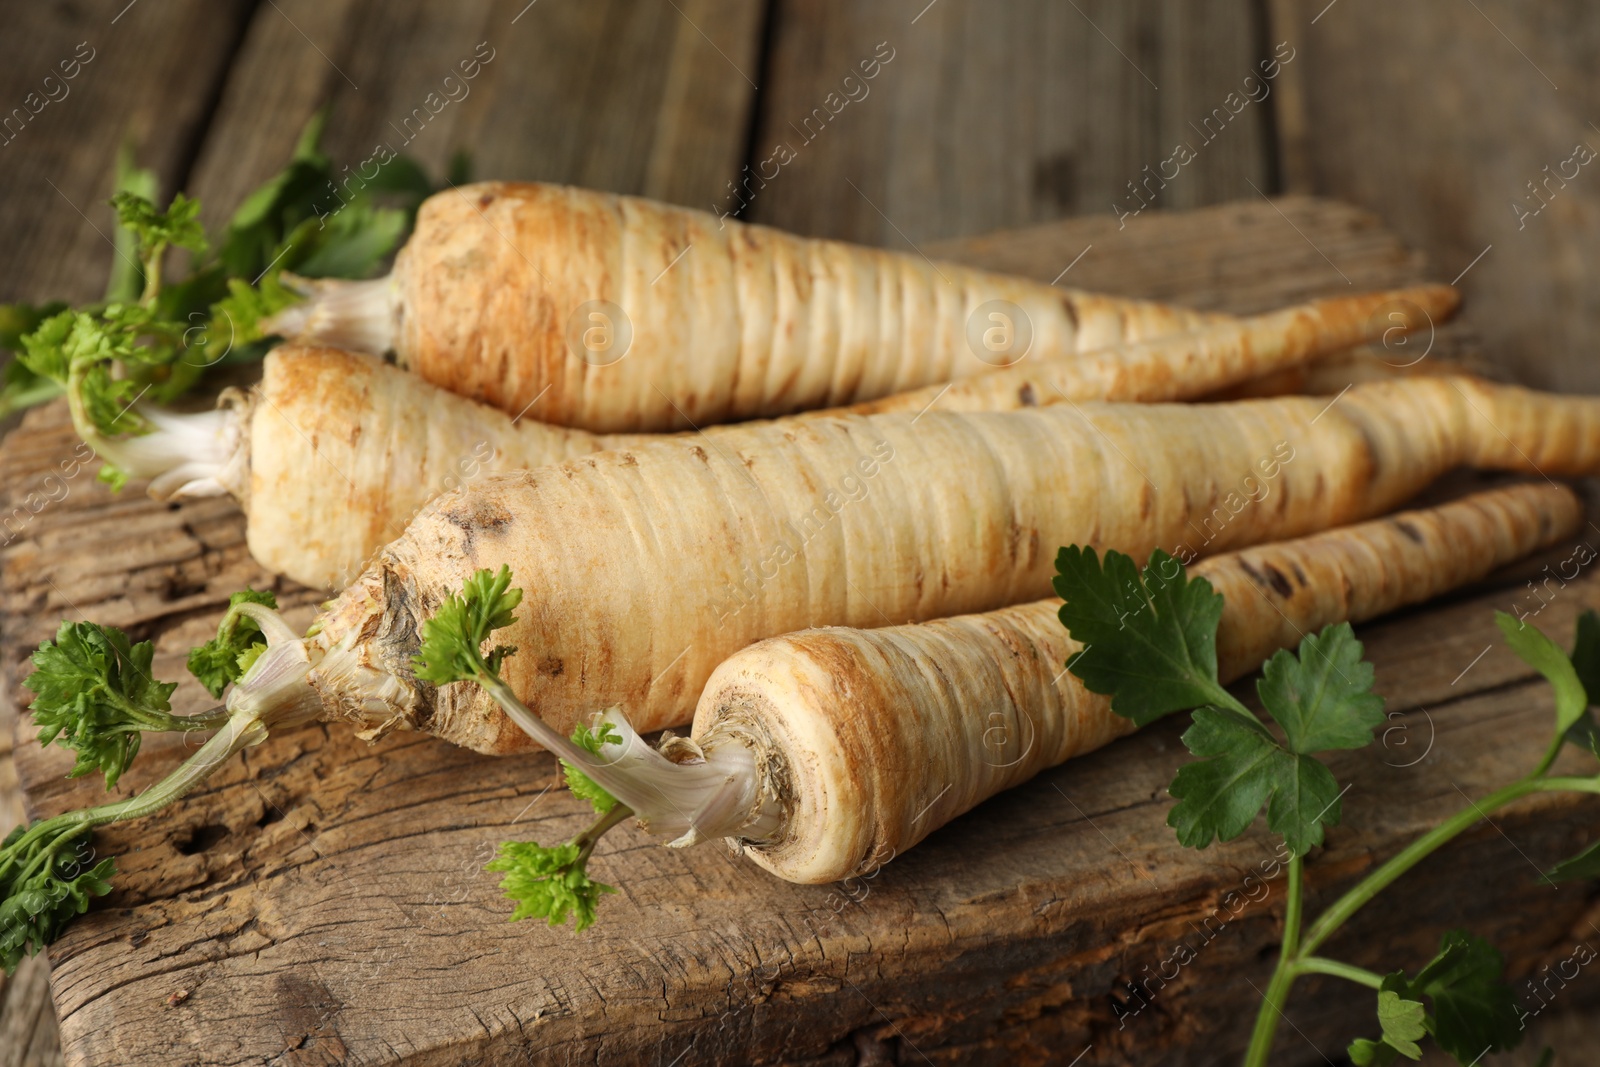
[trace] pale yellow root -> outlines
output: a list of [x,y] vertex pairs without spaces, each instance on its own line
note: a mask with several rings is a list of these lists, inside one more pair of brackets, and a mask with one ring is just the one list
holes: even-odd
[[401,363],[438,385],[514,413],[529,407],[543,421],[602,431],[658,431],[842,405],[997,369],[1022,354],[1062,355],[1183,332],[1223,317],[1147,302],[1098,296],[900,253],[802,237],[647,200],[557,185],[487,182],[443,192],[425,202],[389,283],[359,283],[368,300],[340,300],[349,288],[327,286],[293,319],[299,341],[392,346]]
[[[652,440],[651,435],[595,433],[544,424],[524,412],[510,414],[457,397],[375,358],[331,349],[286,344],[268,355],[263,379],[243,413],[250,430],[239,437],[248,447],[249,546],[258,562],[313,588],[340,588],[352,581],[379,548],[400,535],[412,516],[433,496],[493,471],[534,468],[605,449],[631,448]],[[1435,286],[1318,301],[1160,341],[1118,345],[1056,360],[1030,359],[1022,366],[861,405],[861,409],[920,413],[928,410],[1005,410],[1097,399],[1139,401],[1192,399],[1279,367],[1291,366],[1382,333],[1443,319],[1455,307],[1456,290]]]
[[[820,417],[728,429],[717,435],[601,453],[534,471],[486,476],[431,503],[325,615],[319,643],[359,643],[372,667],[408,679],[419,623],[476,570],[509,565],[526,598],[516,623],[496,638],[521,650],[504,665],[506,681],[559,730],[615,704],[643,731],[684,723],[711,672],[728,655],[757,640],[818,625],[881,626],[981,611],[1047,597],[1058,546],[1083,543],[1143,558],[1159,546],[1186,558],[1328,529],[1386,513],[1444,472],[1462,464],[1561,475],[1600,472],[1600,402],[1441,377],[1354,387],[1341,398],[1285,398],[1215,405],[1089,403],[1005,413]],[[514,751],[530,744],[473,685],[415,687],[367,723],[420,726],[481,752]]]
[[[754,747],[770,793],[783,799],[785,819],[776,837],[744,849],[755,862],[790,882],[830,882],[880,865],[990,796],[1133,730],[1131,721],[1111,713],[1109,698],[1088,691],[1063,665],[1078,648],[1056,617],[1061,601],[1052,600],[916,625],[861,629],[839,627],[804,631],[760,642],[729,657],[709,679],[695,716],[694,739],[713,746],[737,738]],[[1451,504],[1217,557],[1195,565],[1190,576],[1208,579],[1226,599],[1218,636],[1219,674],[1227,682],[1256,669],[1272,653],[1333,622],[1365,620],[1464,585],[1517,558],[1575,535],[1583,509],[1572,491],[1543,482],[1484,492]]]
[[[853,412],[994,411],[1095,399],[1144,402],[1195,399],[1275,373],[1286,376],[1305,375],[1314,360],[1365,342],[1378,341],[1445,321],[1459,304],[1459,292],[1449,286],[1432,285],[1327,299],[1210,326],[1192,333],[1052,360],[1029,359],[1003,371],[903,393],[850,407]],[[1275,395],[1302,390],[1279,388],[1247,395]]]

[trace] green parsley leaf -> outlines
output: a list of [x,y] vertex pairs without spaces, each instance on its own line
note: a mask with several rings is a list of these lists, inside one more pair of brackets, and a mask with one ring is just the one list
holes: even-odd
[[167,247],[180,247],[199,253],[207,249],[207,239],[199,219],[199,202],[180,193],[176,194],[165,212],[159,211],[150,198],[124,188],[115,193],[110,202],[117,214],[118,224],[137,238],[141,258],[157,255]]
[[[1448,931],[1442,938],[1440,952],[1411,979],[1399,970],[1384,977],[1378,995],[1378,1017],[1383,1036],[1376,1042],[1362,1038],[1348,1048],[1352,1062],[1359,1066],[1393,1064],[1400,1055],[1416,1061],[1421,1056],[1420,1040],[1430,1033],[1439,1047],[1462,1064],[1477,1063],[1489,1052],[1509,1050],[1521,1042],[1522,1026],[1514,992],[1502,979],[1503,958],[1488,942],[1459,930]],[[1432,1002],[1432,1012],[1426,1010],[1424,997]]]
[[1363,1037],[1353,1041],[1347,1048],[1347,1054],[1354,1067],[1389,1067],[1399,1059],[1399,1052],[1382,1040],[1374,1041]]
[[22,351],[22,337],[36,330],[45,320],[60,314],[68,309],[68,305],[58,301],[39,305],[31,305],[22,303],[0,304],[0,348],[16,351]]
[[1070,546],[1059,550],[1054,588],[1064,602],[1059,614],[1064,627],[1085,647],[1068,659],[1067,666],[1091,692],[1113,695],[1112,710],[1142,726],[1174,712],[1211,704],[1234,704],[1217,679],[1215,638],[1224,600],[1204,579],[1189,579],[1177,560],[1158,549],[1141,573],[1129,556],[1109,550],[1101,563],[1093,548]]
[[1580,719],[1588,705],[1588,697],[1583,683],[1579,678],[1573,662],[1557,644],[1535,627],[1519,620],[1508,612],[1496,611],[1495,619],[1508,645],[1525,662],[1540,672],[1555,689],[1557,732],[1562,734]]
[[1176,828],[1181,845],[1204,849],[1212,839],[1229,840],[1242,834],[1265,804],[1270,829],[1283,836],[1294,854],[1302,855],[1323,841],[1325,825],[1337,825],[1341,816],[1339,788],[1331,772],[1311,752],[1362,747],[1371,743],[1373,730],[1384,722],[1382,700],[1370,691],[1374,676],[1371,667],[1361,661],[1362,648],[1348,623],[1338,623],[1304,639],[1297,655],[1281,650],[1267,664],[1256,689],[1268,714],[1284,729],[1286,744],[1282,746],[1238,715],[1206,707],[1195,712],[1193,724],[1181,739],[1200,761],[1182,766],[1168,791],[1180,801],[1169,814],[1169,824]]
[[1305,637],[1295,655],[1280,650],[1266,664],[1257,690],[1263,704],[1285,733],[1288,751],[1298,754],[1365,747],[1373,740],[1373,730],[1385,722],[1382,698],[1371,691],[1376,676],[1373,667],[1362,659],[1363,647],[1346,621]]
[[[281,272],[275,271],[264,276],[256,288],[237,278],[228,280],[228,295],[211,307],[211,319],[218,337],[206,337],[201,343],[208,346],[219,341],[227,351],[263,339],[262,321],[301,300],[299,296],[282,285]],[[211,362],[217,361],[221,355],[211,356]]]
[[[617,799],[580,769],[562,758],[561,762],[569,789],[577,797],[589,801],[597,814],[603,815],[611,811],[618,803]],[[574,743],[593,755],[600,756],[602,746],[608,743],[620,744],[621,738],[614,724],[608,722],[602,723],[596,732],[580,722],[575,727],[571,736]]]
[[1246,830],[1265,803],[1268,807],[1268,826],[1283,836],[1295,855],[1303,855],[1323,840],[1323,824],[1337,824],[1340,812],[1338,783],[1324,764],[1309,756],[1287,752],[1234,714],[1209,707],[1195,711],[1193,724],[1181,738],[1198,761],[1181,766],[1168,791],[1180,802],[1169,812],[1168,823],[1176,830],[1180,845],[1203,850],[1214,838],[1224,841],[1236,838]]
[[1459,930],[1450,930],[1442,937],[1440,953],[1409,983],[1412,992],[1428,996],[1433,1002],[1434,1038],[1439,1047],[1463,1063],[1472,1063],[1490,1051],[1504,1051],[1516,1046],[1523,1035],[1514,990],[1503,980],[1503,957],[1488,941]]
[[45,641],[31,657],[36,670],[22,683],[36,694],[31,710],[41,744],[58,743],[75,751],[78,757],[69,777],[79,777],[98,770],[104,774],[107,788],[112,788],[140,750],[142,730],[185,729],[184,719],[171,714],[170,696],[177,685],[155,681],[152,676],[153,646],[149,641],[132,644],[123,630],[89,623],[62,622],[54,641]]
[[1426,1008],[1420,1000],[1412,999],[1391,988],[1384,988],[1379,990],[1377,1011],[1383,1042],[1405,1057],[1414,1060],[1420,1060],[1421,1049],[1417,1042],[1427,1035]]
[[595,921],[600,895],[615,892],[615,887],[591,880],[585,870],[589,852],[576,839],[548,849],[533,842],[505,842],[500,845],[497,857],[485,866],[487,870],[506,874],[500,885],[507,897],[517,903],[510,919],[545,918],[550,926],[563,925],[570,915],[574,920],[575,932],[581,932]]
[[308,243],[309,253],[294,265],[299,272],[312,277],[363,278],[372,275],[385,258],[397,248],[410,223],[407,213],[398,209],[382,208],[357,200],[337,210],[326,218],[316,240]]
[[496,646],[485,658],[480,647],[493,631],[515,622],[514,611],[521,601],[523,591],[509,587],[513,577],[509,566],[502,566],[498,574],[487,569],[480,570],[467,580],[460,594],[450,594],[423,627],[423,642],[413,660],[416,678],[438,685],[496,675],[503,659],[516,651],[514,647]]
[[94,864],[89,834],[92,827],[73,813],[15,829],[0,844],[0,970],[12,975],[24,957],[42,951],[71,919],[87,910],[92,897],[108,894],[117,865],[111,857]]
[[188,669],[205,687],[212,697],[219,698],[228,685],[237,681],[266,647],[265,639],[258,624],[246,615],[232,610],[236,606],[247,603],[262,605],[275,610],[278,604],[272,592],[247,589],[231,595],[229,603],[229,610],[220,621],[217,636],[204,644],[191,649],[187,661]]

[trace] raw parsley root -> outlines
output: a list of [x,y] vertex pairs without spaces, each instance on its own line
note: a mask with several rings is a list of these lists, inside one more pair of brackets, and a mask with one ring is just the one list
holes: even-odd
[[[1151,561],[1161,589],[1128,580],[1136,572],[1127,556],[1063,549],[1058,561],[1067,604],[1056,599],[910,626],[815,629],[762,641],[730,656],[708,681],[696,712],[693,739],[709,749],[733,738],[754,746],[771,791],[790,798],[775,838],[746,843],[746,855],[781,878],[824,883],[859,873],[877,857],[900,854],[938,827],[991,796],[1128,732],[1139,722],[1214,699],[1236,703],[1222,686],[1269,661],[1268,687],[1299,680],[1301,668],[1287,652],[1304,632],[1376,616],[1438,595],[1570,534],[1581,520],[1582,507],[1572,492],[1541,483],[1482,493],[1453,503],[1208,559],[1185,571],[1162,554]],[[1141,709],[1147,697],[1157,715],[1116,714],[1100,680],[1123,677]],[[1296,722],[1306,743],[1347,740],[1304,714]],[[1097,634],[1085,654],[1061,623]],[[1106,619],[1102,626],[1080,627],[1082,618]],[[1320,677],[1323,667],[1314,656],[1309,671]],[[1095,684],[1080,680],[1098,666]],[[1244,712],[1227,711],[1244,726]]]
[[[118,486],[129,476],[147,476],[148,446],[134,444],[161,421],[145,411],[190,389],[210,366],[259,359],[265,351],[263,320],[287,308],[299,298],[281,283],[283,270],[348,278],[367,277],[398,244],[418,203],[432,189],[413,163],[396,157],[355,190],[336,186],[333,166],[317,147],[324,118],[319,114],[305,127],[288,167],[247,197],[226,225],[209,241],[199,221],[199,203],[179,192],[163,211],[156,203],[156,176],[120,161],[117,191],[110,201],[117,214],[117,253],[105,302],[80,308],[0,306],[0,342],[18,352],[0,396],[0,410],[12,410],[66,391],[77,431],[108,463],[101,477]],[[167,251],[180,248],[192,253],[193,267],[181,280],[166,277]],[[400,206],[377,206],[373,193],[393,194]]]
[[1311,361],[1365,342],[1378,342],[1402,330],[1420,329],[1448,318],[1458,304],[1459,292],[1447,286],[1434,285],[1326,299],[1198,328],[1181,335],[1115,345],[1064,358],[1030,358],[1013,367],[853,405],[852,412],[992,411],[1095,399],[1146,402],[1196,399],[1282,371],[1303,368]]
[[[545,394],[537,411],[544,421],[601,431],[657,431],[848,404],[991,370],[1013,361],[1012,345],[1037,356],[1057,356],[1183,332],[1222,320],[1222,316],[1084,293],[901,253],[810,239],[643,199],[549,184],[488,182],[440,193],[427,201],[389,279],[351,285],[323,284],[275,325],[288,338],[381,354],[393,349],[400,364],[441,386],[516,414]],[[978,359],[967,335],[1009,329],[998,356]],[[1004,301],[1000,314],[1024,313],[1027,324],[987,316],[990,301]]]
[[[1062,661],[1092,662],[1057,620],[1073,606],[1050,601],[910,626],[812,629],[760,642],[729,657],[705,686],[691,736],[662,743],[674,762],[654,761],[614,711],[603,716],[598,734],[579,727],[572,745],[555,736],[570,779],[581,773],[597,812],[606,813],[613,794],[630,799],[647,830],[682,834],[673,845],[733,836],[755,862],[787,880],[817,884],[845,878],[905,849],[981,801],[1128,732],[1134,723],[1060,667]],[[1351,690],[1372,678],[1353,669],[1348,619],[1369,617],[1430,597],[1570,534],[1581,521],[1582,506],[1568,489],[1530,484],[1487,492],[1452,504],[1207,560],[1188,575],[1170,557],[1156,556],[1147,572],[1178,597],[1164,601],[1132,574],[1127,557],[1062,550],[1060,566],[1076,601],[1091,601],[1096,615],[1117,602],[1142,657],[1152,646],[1171,648],[1203,702],[1213,693],[1233,703],[1228,715],[1270,734],[1218,684],[1248,672],[1272,655],[1263,688],[1295,713],[1283,717],[1306,750],[1343,746],[1374,725],[1370,693],[1344,693],[1358,723],[1347,728],[1338,709],[1314,696],[1333,670],[1321,653],[1335,652],[1337,668],[1353,671]],[[427,623],[419,673],[434,681],[471,680],[488,689],[520,726],[551,748],[554,731],[515,700],[479,651],[490,631],[462,620],[490,617],[497,597],[513,597],[509,573],[480,572]],[[491,869],[506,873],[506,891],[520,902],[516,916],[539,915],[558,923],[571,909],[581,928],[592,921],[599,894],[585,864],[598,834],[622,819],[609,817],[562,846],[507,845]],[[1281,588],[1272,576],[1301,573],[1309,565],[1341,595],[1328,596],[1303,584]],[[1327,636],[1296,659],[1281,650],[1295,630],[1328,626]],[[1175,603],[1187,603],[1188,624],[1173,630],[1165,617]],[[1263,625],[1257,602],[1265,601],[1283,623]],[[649,790],[673,791],[668,812]],[[1187,698],[1166,699],[1166,712],[1188,705]],[[511,619],[502,610],[493,617],[501,630]],[[616,724],[617,741],[596,744]]]
[[502,680],[564,735],[597,708],[620,706],[642,732],[683,724],[707,678],[723,659],[754,641],[816,625],[868,626],[949,616],[1038,599],[1051,593],[1051,544],[1090,544],[1143,558],[1162,545],[1206,554],[1327,529],[1388,511],[1446,471],[1464,463],[1558,474],[1600,469],[1600,402],[1441,376],[1354,387],[1340,399],[1285,398],[1213,405],[1085,403],[1013,412],[815,417],[721,429],[717,434],[600,453],[537,470],[483,476],[429,504],[331,605],[317,639],[322,648],[346,647],[362,666],[394,679],[394,702],[352,714],[368,732],[425,722],[437,735],[485,753],[516,751],[529,743],[485,694],[471,687],[422,687],[409,680],[416,622],[476,571],[509,566],[532,604],[499,638],[526,651],[503,664]]
[[[537,422],[528,412],[516,418],[440,389],[369,356],[286,344],[267,357],[262,381],[244,396],[229,394],[218,412],[178,416],[145,409],[152,432],[119,442],[119,463],[129,474],[152,479],[150,492],[161,498],[232,494],[248,508],[250,549],[262,565],[312,587],[335,588],[346,584],[435,495],[489,470],[530,469],[603,450],[634,447],[651,441],[651,435],[594,433]],[[1443,315],[1454,300],[1453,289],[1425,288],[1323,301],[1219,325],[1180,338],[1117,346],[1055,360],[1033,360],[1020,367],[858,406],[876,411],[1004,410],[1096,399],[1135,401],[1196,398],[1268,366],[1305,359],[1353,342],[1377,327],[1398,328],[1375,310],[1405,299]],[[427,426],[427,433],[406,432],[412,426]]]

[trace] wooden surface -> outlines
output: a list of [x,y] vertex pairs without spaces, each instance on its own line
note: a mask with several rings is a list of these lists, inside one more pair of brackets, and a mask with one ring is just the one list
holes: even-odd
[[[594,870],[622,887],[587,934],[507,922],[494,878],[479,869],[500,839],[566,836],[585,818],[545,757],[490,760],[414,735],[366,747],[340,727],[313,727],[274,738],[224,769],[196,796],[145,822],[101,831],[96,847],[122,857],[117,891],[53,946],[53,988],[69,1064],[586,1062],[1001,1063],[1214,1063],[1240,1047],[1276,935],[1280,885],[1229,923],[1143,1011],[1119,1020],[1128,985],[1152,971],[1270,855],[1264,832],[1200,853],[1177,848],[1164,820],[1164,785],[1183,755],[1171,722],[1056,770],[979,808],[855,886],[787,886],[714,846],[672,853],[628,827],[603,842]],[[1348,793],[1346,822],[1310,867],[1313,899],[1321,901],[1427,825],[1537,757],[1550,712],[1548,690],[1495,641],[1490,612],[1515,598],[1512,579],[1409,617],[1363,628],[1400,731],[1388,746],[1334,761]],[[0,557],[6,681],[15,697],[22,658],[63,617],[93,617],[157,641],[156,677],[182,678],[181,653],[211,627],[229,591],[266,580],[242,549],[242,518],[223,500],[171,507],[130,494],[116,500],[82,474],[64,499],[38,512]],[[1585,886],[1543,887],[1533,869],[1589,839],[1597,808],[1553,798],[1519,808],[1457,845],[1339,940],[1334,951],[1368,963],[1376,949],[1422,959],[1443,927],[1461,923],[1494,937],[1521,973],[1568,953],[1594,916]],[[1318,246],[1339,248],[1346,269],[1389,285],[1421,277],[1422,267],[1359,211],[1305,200],[1227,208],[1209,246],[1192,235],[1193,219],[1149,217],[1081,265],[1085,285],[1181,292],[1183,278],[1236,278],[1240,302],[1344,287],[1284,237],[1280,208]],[[1292,1003],[1279,1063],[1313,1063],[1366,1023],[1367,998],[1342,987],[1305,984]],[[42,408],[0,447],[0,505],[8,510],[74,447],[62,411]],[[16,759],[35,816],[92,801],[96,786],[63,779],[66,753],[20,742]],[[965,248],[978,260],[1011,245],[1012,267],[1045,278],[1097,234],[1094,221]],[[1600,586],[1588,581],[1568,588],[1538,619],[1565,639],[1579,606],[1600,602]],[[156,739],[121,788],[141,788],[180,758],[182,742]],[[278,586],[300,623],[319,595]],[[1181,254],[1150,256],[1167,228]],[[177,700],[187,710],[206,702],[191,682]],[[1593,1002],[1573,985],[1572,1007]]]
[[[1144,196],[1163,208],[1184,208],[1247,197],[1272,188],[1266,105],[1249,103],[1214,126],[1210,141],[1195,127],[1254,71],[1259,51],[1255,6],[1245,0],[1222,0],[1201,6],[1138,2],[1028,0],[997,5],[973,0],[861,3],[854,0],[778,0],[773,9],[774,34],[751,161],[767,160],[782,145],[795,153],[765,188],[755,188],[747,217],[798,231],[894,247],[1082,214],[1113,216],[1114,204],[1131,211],[1141,204],[1127,188],[1155,172],[1179,142],[1193,143],[1197,155],[1168,182],[1154,180]],[[892,56],[873,79],[861,81],[859,64],[880,55]]]
[[1600,154],[1600,88],[1592,74],[1600,43],[1600,21],[1586,0],[1474,0],[1470,5],[1438,0],[1402,4],[1375,0],[1276,0],[1272,37],[1293,40],[1303,52],[1304,116],[1294,128],[1281,131],[1287,154],[1304,168],[1300,190],[1353,201],[1379,213],[1409,243],[1428,252],[1442,280],[1460,277],[1471,317],[1483,334],[1489,353],[1521,379],[1554,389],[1600,392],[1600,361],[1594,357],[1593,338],[1600,324],[1594,281],[1600,268],[1600,155],[1583,164],[1567,164],[1579,144]]
[[[727,184],[771,155],[773,137],[811,112],[881,40],[897,50],[863,98],[844,107],[746,212],[758,219],[1056,276],[1083,251],[1062,282],[1255,310],[1274,298],[1371,278],[1371,263],[1405,255],[1369,216],[1316,240],[1333,264],[1286,234],[1271,254],[1301,257],[1287,273],[1241,258],[1224,265],[1192,251],[1213,221],[1117,227],[1112,205],[1131,206],[1127,185],[1209,112],[1280,39],[1300,48],[1262,107],[1252,103],[1162,194],[1166,207],[1192,207],[1282,190],[1333,194],[1365,204],[1432,258],[1436,278],[1451,279],[1491,242],[1495,247],[1464,276],[1469,330],[1453,326],[1436,351],[1462,351],[1482,332],[1488,355],[1533,381],[1593,390],[1591,253],[1597,211],[1589,167],[1521,231],[1509,204],[1580,138],[1599,148],[1591,77],[1596,27],[1582,2],[1382,5],[1365,0],[1232,0],[1207,6],[1204,19],[1155,2],[981,5],[970,0],[603,0],[456,0],[448,4],[359,0],[0,1],[0,114],[22,106],[84,41],[95,56],[0,152],[0,300],[92,299],[101,292],[111,259],[109,195],[115,149],[126,137],[165,186],[204,194],[212,220],[280,164],[296,131],[319,104],[334,104],[326,144],[340,163],[357,164],[391,133],[481,41],[496,51],[465,99],[450,104],[404,147],[438,174],[456,149],[471,149],[479,176],[563,179],[705,207],[729,205]],[[0,983],[0,1066],[54,1062],[42,965]],[[144,590],[116,610],[171,596],[181,612],[206,609],[217,597],[184,593],[222,574],[204,539],[187,535],[182,553],[150,564],[173,583]],[[936,239],[1082,213],[1069,230],[1040,229],[949,249]],[[0,747],[0,831],[10,820],[7,759]]]

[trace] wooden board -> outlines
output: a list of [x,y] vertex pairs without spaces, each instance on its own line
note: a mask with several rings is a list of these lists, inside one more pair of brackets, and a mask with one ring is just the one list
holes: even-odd
[[213,209],[227,207],[283,165],[301,127],[320,106],[331,108],[324,147],[354,173],[382,147],[417,158],[437,182],[454,152],[468,148],[477,176],[560,181],[703,206],[735,175],[742,154],[754,94],[763,7],[726,0],[611,0],[582,4],[495,0],[461,0],[447,4],[366,0],[277,0],[257,7],[190,185]]
[[1591,63],[1600,39],[1592,5],[1581,0],[1524,4],[1509,0],[1479,0],[1458,10],[1435,4],[1398,4],[1375,0],[1280,0],[1272,5],[1274,39],[1289,39],[1302,50],[1304,121],[1283,130],[1287,158],[1305,173],[1307,189],[1376,210],[1408,242],[1427,251],[1444,281],[1461,276],[1470,318],[1484,335],[1489,353],[1522,380],[1552,388],[1586,392],[1600,391],[1600,362],[1594,358],[1592,340],[1600,323],[1592,280],[1600,273],[1600,188],[1593,160],[1570,162],[1578,145],[1600,153],[1600,127]]
[[[757,181],[748,186],[749,218],[805,233],[897,247],[1076,215],[1105,215],[1140,207],[1129,185],[1151,181],[1141,195],[1162,208],[1184,208],[1252,196],[1273,189],[1268,143],[1270,84],[1260,103],[1234,103],[1261,58],[1256,5],[1236,0],[1196,7],[1148,2],[1017,0],[999,5],[971,0],[775,0],[773,33],[750,164]],[[1158,173],[1180,143],[1192,145],[1193,159]]]
[[0,118],[11,118],[16,108],[28,119],[0,129],[0,157],[5,167],[5,211],[0,214],[0,246],[8,251],[0,265],[0,301],[93,300],[102,296],[114,254],[108,238],[114,217],[107,203],[114,189],[116,149],[126,141],[137,148],[137,161],[159,173],[166,196],[179,186],[192,158],[244,18],[246,4],[197,1],[130,6],[125,0],[96,0],[70,5],[19,5],[7,11],[5,33],[0,35]]
[[[138,824],[101,831],[96,848],[122,857],[117,890],[52,947],[52,987],[69,1064],[90,1064],[957,1062],[1209,1063],[1240,1047],[1276,935],[1280,888],[1231,917],[1243,879],[1270,855],[1263,832],[1200,853],[1179,849],[1164,824],[1164,785],[1182,758],[1176,723],[1154,728],[985,804],[870,878],[847,886],[787,886],[715,846],[672,853],[628,827],[603,842],[594,869],[622,887],[587,934],[505,922],[506,908],[483,864],[501,839],[565,837],[585,819],[545,756],[491,760],[415,735],[364,746],[340,726],[291,731],[245,754],[185,802]],[[133,494],[114,499],[83,469],[33,515],[27,495],[74,453],[61,409],[40,409],[0,447],[0,515],[17,516],[0,564],[6,683],[16,697],[26,652],[65,616],[117,623],[157,642],[156,676],[182,678],[181,653],[212,627],[229,591],[271,580],[245,555],[240,514],[223,500],[164,506]],[[1408,617],[1362,628],[1399,728],[1388,746],[1334,761],[1348,793],[1346,824],[1311,865],[1312,897],[1320,902],[1440,816],[1536,759],[1550,713],[1548,691],[1494,640],[1490,613],[1517,595],[1510,579]],[[1585,886],[1541,886],[1533,869],[1591,838],[1597,808],[1551,797],[1515,810],[1461,842],[1332,946],[1365,963],[1374,947],[1422,959],[1444,925],[1463,924],[1495,937],[1521,973],[1568,953],[1591,915]],[[1147,257],[1135,241],[1108,244],[1101,270],[1131,280],[1144,263],[1151,291],[1231,262],[1275,263],[1294,244],[1264,224],[1280,207],[1243,204],[1235,221],[1182,257]],[[1296,996],[1278,1063],[1311,1063],[1363,1024],[1369,1005],[1345,988],[1307,983]],[[67,754],[22,740],[16,758],[34,816],[94,801],[96,785],[62,778]],[[1130,991],[1221,908],[1228,920],[1192,963],[1135,1014]],[[1013,240],[1037,251],[1028,273],[1052,272],[1096,233],[1091,221]],[[1346,268],[1399,283],[1420,269],[1391,239],[1372,234]],[[1289,204],[1309,238],[1328,246],[1366,217],[1325,201]],[[1587,580],[1568,587],[1538,620],[1564,639],[1579,606],[1600,602],[1600,585]],[[155,738],[119,791],[141,788],[181,757],[182,742]],[[318,593],[277,585],[295,623],[309,620]],[[1283,264],[1276,273],[1287,295],[1319,284]],[[192,682],[178,692],[181,710],[206,703]],[[996,242],[977,242],[970,258],[998,255]]]

